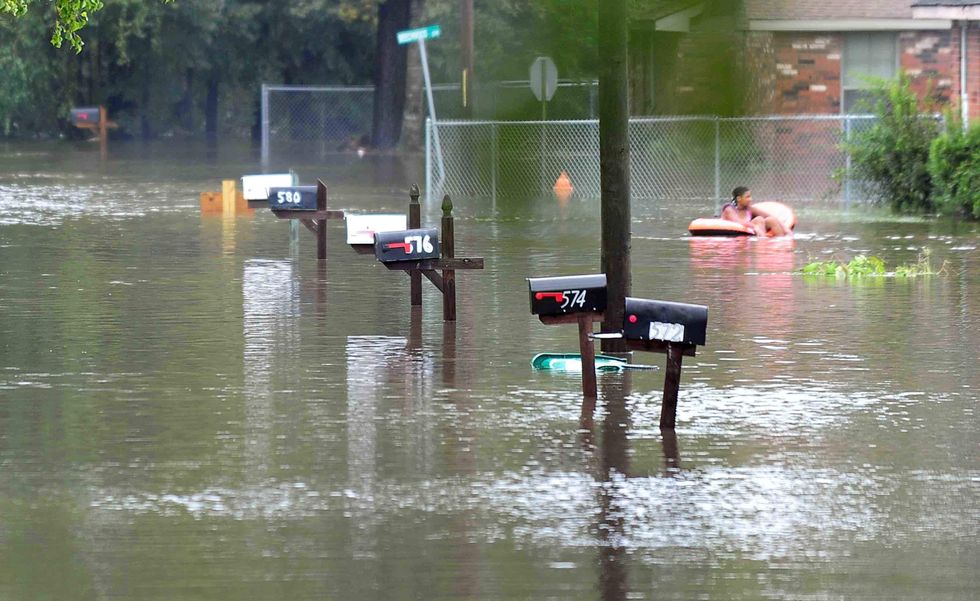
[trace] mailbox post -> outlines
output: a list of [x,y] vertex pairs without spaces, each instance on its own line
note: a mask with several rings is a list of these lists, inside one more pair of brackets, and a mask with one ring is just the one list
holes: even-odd
[[270,187],[268,199],[270,208],[279,219],[297,219],[317,237],[317,260],[326,260],[326,221],[332,219],[344,219],[344,212],[340,210],[327,210],[327,192],[326,185],[318,178],[316,186]]
[[708,310],[706,306],[673,302],[626,297],[624,314],[623,333],[628,349],[632,350],[663,353],[667,355],[667,360],[660,423],[660,428],[673,430],[676,422],[676,410],[683,356],[695,356],[697,345],[705,345]]
[[597,385],[595,369],[595,355],[593,335],[593,323],[602,320],[607,300],[607,283],[605,274],[532,278],[528,278],[530,306],[532,314],[538,315],[540,321],[547,325],[555,325],[577,323],[579,328],[579,343],[582,366],[583,395],[587,398],[593,399],[597,397]]
[[98,138],[100,143],[100,154],[103,159],[107,158],[108,129],[117,128],[118,124],[108,120],[105,106],[101,105],[97,107],[92,107],[72,108],[70,111],[70,120],[73,126],[82,129],[88,129],[94,132]]

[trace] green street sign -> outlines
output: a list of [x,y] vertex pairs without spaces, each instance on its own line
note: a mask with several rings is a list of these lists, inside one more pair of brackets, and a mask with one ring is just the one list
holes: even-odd
[[432,25],[427,27],[397,32],[397,38],[398,44],[406,44],[421,40],[440,37],[441,30],[439,25]]

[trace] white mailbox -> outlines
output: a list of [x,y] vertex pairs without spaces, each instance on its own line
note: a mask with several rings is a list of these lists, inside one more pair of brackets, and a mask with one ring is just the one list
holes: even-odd
[[347,229],[347,244],[352,245],[370,245],[373,249],[375,233],[381,232],[402,231],[407,229],[407,215],[389,214],[371,214],[357,215],[347,214],[345,217]]
[[245,201],[263,201],[268,199],[270,188],[279,188],[296,186],[296,182],[292,173],[283,173],[279,174],[272,174],[250,175],[242,177],[242,188]]

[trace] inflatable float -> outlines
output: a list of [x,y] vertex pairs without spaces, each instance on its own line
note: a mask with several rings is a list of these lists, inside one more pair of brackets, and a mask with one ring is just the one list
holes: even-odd
[[[697,218],[688,225],[688,232],[693,236],[754,236],[755,232],[750,226],[727,220],[719,217],[713,218]],[[782,203],[774,201],[766,201],[752,204],[752,206],[761,209],[780,220],[790,230],[796,227],[796,213],[788,206]]]

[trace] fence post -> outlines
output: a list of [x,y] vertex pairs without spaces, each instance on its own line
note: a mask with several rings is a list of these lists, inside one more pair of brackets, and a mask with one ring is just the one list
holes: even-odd
[[425,193],[426,205],[430,206],[432,190],[432,155],[430,129],[431,127],[431,120],[426,117],[425,124]]
[[261,89],[261,162],[264,169],[268,167],[269,159],[269,92],[268,85],[263,83]]
[[714,184],[714,198],[715,204],[721,198],[720,177],[720,163],[721,159],[720,154],[720,118],[717,116],[714,117],[715,131],[715,161]]
[[496,213],[496,204],[497,196],[496,192],[497,182],[498,160],[498,124],[494,121],[491,126],[492,128],[492,157],[491,172],[492,204],[492,208]]

